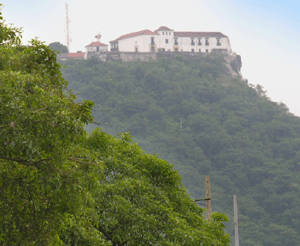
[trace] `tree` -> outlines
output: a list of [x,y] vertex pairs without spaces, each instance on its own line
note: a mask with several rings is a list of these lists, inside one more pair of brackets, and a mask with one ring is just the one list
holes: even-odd
[[105,175],[98,193],[95,197],[95,204],[99,219],[96,227],[112,245],[125,245],[130,246],[137,245],[229,245],[229,235],[224,232],[224,222],[228,220],[224,214],[213,213],[211,221],[204,220],[203,210],[192,201],[180,183],[181,177],[166,160],[160,160],[157,156],[147,154],[136,144],[132,144],[130,134],[121,134],[118,139],[98,130],[94,130],[86,141],[86,148],[91,148],[98,153],[106,167]]
[[[53,245],[60,241],[58,234],[68,225],[70,220],[78,221],[77,225],[83,224],[83,220],[88,214],[88,206],[86,201],[90,201],[91,189],[87,189],[86,170],[93,169],[94,176],[101,174],[103,166],[99,164],[92,154],[77,145],[85,137],[84,124],[92,121],[91,112],[92,103],[88,101],[80,103],[75,103],[75,96],[71,91],[67,91],[67,82],[62,78],[59,65],[56,61],[56,54],[46,45],[36,40],[32,40],[29,46],[21,46],[20,41],[20,34],[19,29],[8,26],[1,20],[0,25],[0,54],[1,58],[0,81],[0,219],[0,240],[3,245]],[[88,164],[92,165],[87,168]],[[98,163],[95,167],[94,163]]]
[[53,50],[60,53],[69,53],[67,46],[64,45],[59,42],[53,42],[49,44],[49,47]]
[[180,177],[170,164],[152,155],[145,154],[136,144],[132,144],[128,133],[116,138],[97,130],[88,137],[83,126],[92,121],[91,110],[93,103],[89,101],[75,102],[76,97],[67,87],[67,82],[62,78],[55,52],[39,40],[32,40],[29,46],[20,45],[20,34],[18,30],[8,26],[2,21],[0,25],[1,42],[0,49],[1,62],[0,77],[0,245],[139,245],[143,244],[156,245],[228,245],[229,237],[223,230],[223,223],[228,218],[221,214],[214,214],[211,221],[205,221],[202,210],[190,199],[180,182]]

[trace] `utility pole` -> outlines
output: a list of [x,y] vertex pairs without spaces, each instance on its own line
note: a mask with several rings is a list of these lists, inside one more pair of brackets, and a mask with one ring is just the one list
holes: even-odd
[[66,31],[65,29],[66,33],[66,45],[68,49],[68,52],[70,52],[70,40],[69,25],[70,21],[68,15],[68,3],[65,4],[66,8]]
[[180,117],[180,135],[182,132],[182,117]]
[[203,199],[198,199],[193,201],[197,202],[202,201],[206,201],[206,216],[207,220],[210,220],[211,214],[211,202],[210,185],[210,179],[208,175],[206,176],[205,177],[205,198]]
[[234,209],[234,215],[235,231],[235,246],[239,246],[239,242],[238,227],[238,213],[237,204],[236,195],[233,195]]
[[207,216],[207,220],[210,220],[211,214],[211,202],[210,185],[210,179],[208,175],[206,176],[205,177],[205,194],[206,206],[207,212],[206,210]]

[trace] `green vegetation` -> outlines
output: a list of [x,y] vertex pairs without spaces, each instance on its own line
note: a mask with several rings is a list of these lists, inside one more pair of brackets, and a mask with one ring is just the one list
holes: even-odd
[[[300,161],[300,119],[292,115],[284,104],[270,101],[261,86],[249,86],[239,78],[231,76],[225,64],[223,55],[212,54],[201,58],[186,59],[180,56],[170,59],[162,58],[157,61],[147,62],[102,62],[95,59],[84,61],[64,61],[63,75],[75,93],[80,93],[77,100],[92,99],[96,105],[93,114],[95,121],[103,124],[106,132],[113,134],[130,131],[137,143],[149,153],[157,153],[162,158],[173,163],[175,168],[183,178],[183,183],[191,196],[197,199],[204,198],[204,175],[210,175],[212,188],[212,209],[229,215],[228,231],[233,236],[233,194],[237,195],[239,211],[239,228],[241,245],[248,246],[270,245],[274,246],[291,245],[300,245],[299,181]],[[93,126],[89,125],[87,129],[92,130]],[[235,71],[237,64],[233,63]]]
[[67,53],[69,52],[67,46],[64,45],[59,42],[52,42],[54,43],[50,43],[49,46],[51,49],[61,54],[63,53]]
[[20,44],[20,30],[5,24],[0,14],[0,187],[0,245],[85,245],[137,246],[142,245],[229,245],[229,235],[223,231],[227,216],[213,212],[211,222],[204,219],[203,210],[192,201],[180,182],[181,178],[169,163],[153,155],[145,154],[137,144],[131,142],[130,134],[124,134],[114,137],[97,129],[88,135],[84,129],[84,125],[92,121],[91,110],[93,105],[92,101],[75,102],[76,97],[73,92],[67,89],[67,82],[62,78],[55,52],[46,45],[33,39],[27,47]]

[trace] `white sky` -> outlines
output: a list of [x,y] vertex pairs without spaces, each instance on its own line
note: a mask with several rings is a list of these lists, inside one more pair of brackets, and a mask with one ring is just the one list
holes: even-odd
[[[69,10],[70,28],[72,41],[70,47],[70,52],[84,51],[86,45],[95,40],[95,36],[99,30],[102,35],[101,42],[108,44],[112,40],[124,34],[145,29],[155,30],[164,25],[176,31],[219,31],[229,37],[233,51],[241,55],[243,64],[242,71],[243,76],[252,84],[261,84],[267,91],[267,95],[274,101],[286,103],[292,113],[300,116],[300,106],[298,102],[300,93],[300,47],[298,43],[300,39],[300,1],[280,0],[247,0],[243,1],[233,0],[187,0],[183,1],[157,0],[146,1],[136,0],[114,0],[110,1],[88,0],[68,0]],[[37,37],[48,44],[57,41],[66,44],[65,31],[65,0],[0,0],[4,4],[3,13],[4,19],[18,27],[24,27],[23,42],[25,43],[32,38]]]

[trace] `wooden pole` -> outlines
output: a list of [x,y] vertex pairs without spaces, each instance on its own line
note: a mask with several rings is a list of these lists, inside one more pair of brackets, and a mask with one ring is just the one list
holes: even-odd
[[236,195],[233,195],[234,209],[234,215],[235,231],[235,246],[239,246],[239,242],[238,227],[238,213],[237,204]]
[[210,180],[209,176],[205,176],[205,191],[206,195],[205,198],[206,202],[206,206],[207,220],[210,220],[211,214],[211,202],[210,185]]
[[182,117],[180,117],[180,135],[182,132]]

